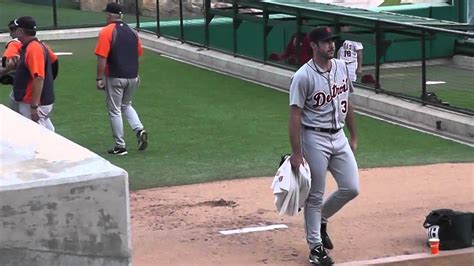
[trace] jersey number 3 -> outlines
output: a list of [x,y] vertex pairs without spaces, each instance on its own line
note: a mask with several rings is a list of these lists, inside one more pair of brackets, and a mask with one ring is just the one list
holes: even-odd
[[341,102],[341,109],[342,113],[346,114],[347,112],[348,107],[347,104],[348,104],[346,100],[342,101]]

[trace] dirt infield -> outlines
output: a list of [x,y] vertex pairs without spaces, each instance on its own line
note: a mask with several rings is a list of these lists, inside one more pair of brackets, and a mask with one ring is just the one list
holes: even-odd
[[[307,258],[308,250],[304,239],[303,216],[289,217],[278,216],[273,205],[273,198],[270,187],[273,177],[263,177],[203,184],[145,190],[132,193],[131,198],[133,249],[133,266],[150,265],[308,265]],[[424,244],[426,234],[422,226],[425,217],[430,210],[438,208],[450,208],[462,210],[474,210],[474,162],[465,164],[446,164],[391,168],[379,168],[360,171],[361,187],[360,195],[329,221],[328,229],[336,248],[330,253],[337,263],[357,260],[365,260],[390,256],[429,252]],[[222,235],[218,231],[266,225],[286,224],[288,228],[269,231],[228,235]],[[335,187],[332,177],[328,176],[328,184],[327,191],[332,191]]]

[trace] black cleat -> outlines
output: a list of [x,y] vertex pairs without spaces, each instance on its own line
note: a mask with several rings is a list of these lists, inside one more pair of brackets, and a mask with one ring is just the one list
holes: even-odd
[[327,223],[321,223],[321,230],[320,230],[322,242],[325,249],[332,250],[334,247],[332,242],[327,232]]
[[325,266],[329,266],[334,264],[333,260],[330,258],[322,244],[320,244],[312,249],[310,252],[309,258],[309,262],[315,265]]
[[146,149],[148,145],[148,132],[147,134],[146,130],[142,129],[143,130],[138,131],[136,135],[137,136],[138,144],[138,149],[141,151]]
[[114,149],[108,150],[108,154],[117,155],[127,155],[128,153],[126,149],[126,148],[115,147]]

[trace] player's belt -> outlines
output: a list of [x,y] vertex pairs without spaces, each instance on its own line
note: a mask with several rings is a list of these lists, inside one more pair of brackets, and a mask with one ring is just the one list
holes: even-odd
[[342,129],[341,128],[337,129],[327,128],[320,128],[312,127],[304,125],[303,125],[305,129],[312,130],[319,132],[321,132],[333,134],[338,132]]

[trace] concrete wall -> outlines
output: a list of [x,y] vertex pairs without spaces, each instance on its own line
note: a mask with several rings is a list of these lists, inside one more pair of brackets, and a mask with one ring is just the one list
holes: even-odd
[[0,243],[0,265],[42,265],[46,266],[63,265],[130,265],[131,252],[128,176],[125,171],[111,164],[99,156],[15,113],[4,106],[0,105]]

